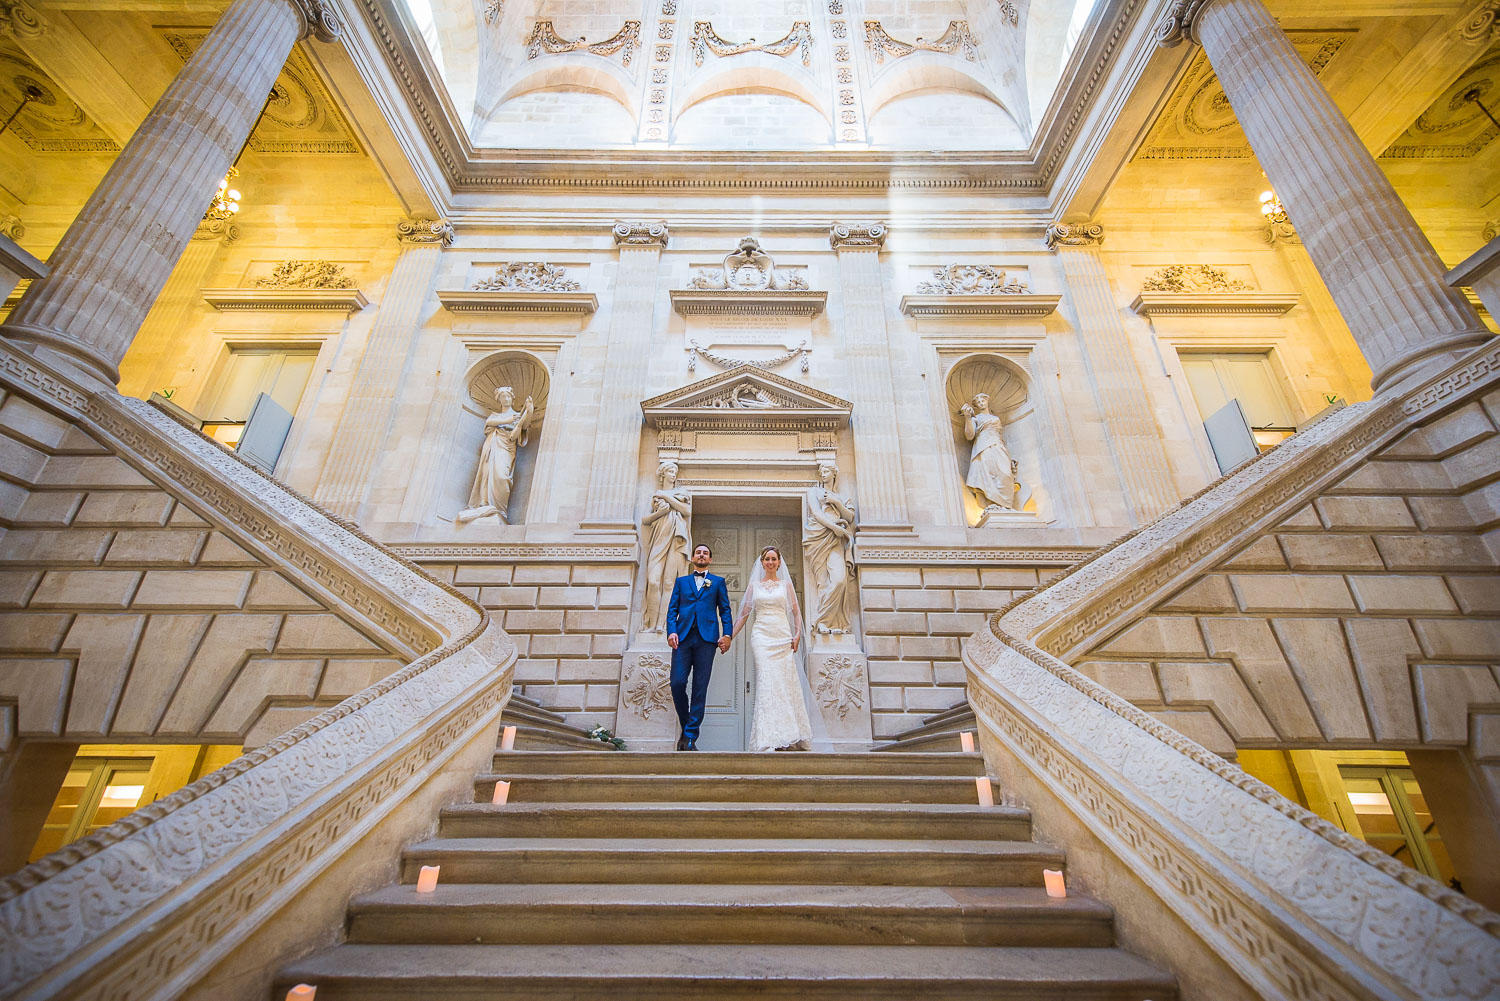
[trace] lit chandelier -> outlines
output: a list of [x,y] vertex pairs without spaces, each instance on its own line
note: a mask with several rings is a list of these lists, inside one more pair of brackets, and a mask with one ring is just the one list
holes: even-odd
[[[1280,199],[1273,190],[1269,188],[1260,194],[1259,198],[1261,214],[1265,217],[1268,222],[1274,225],[1289,223],[1289,218]],[[1265,176],[1264,171],[1261,176]]]
[[230,186],[239,175],[238,167],[230,166],[225,176],[221,181],[204,216],[205,220],[230,221],[239,210],[241,195],[240,191]]

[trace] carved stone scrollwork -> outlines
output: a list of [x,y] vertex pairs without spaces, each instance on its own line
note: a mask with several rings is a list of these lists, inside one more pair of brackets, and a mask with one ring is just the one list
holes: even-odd
[[273,289],[348,289],[357,287],[354,279],[346,274],[342,266],[325,260],[303,261],[299,260],[287,260],[276,266],[270,275],[259,278],[255,281],[255,287]]
[[690,340],[686,350],[689,356],[687,369],[691,372],[696,370],[696,358],[701,357],[727,370],[743,367],[752,367],[764,370],[771,370],[801,356],[800,370],[804,372],[809,371],[809,359],[811,351],[805,340],[781,354],[767,358],[739,359],[726,356],[701,347],[696,340]]
[[770,290],[801,291],[809,289],[806,280],[800,275],[778,271],[771,256],[764,252],[756,238],[749,236],[740,239],[737,250],[725,257],[722,270],[701,270],[689,283],[692,288],[706,290],[763,291]]
[[23,238],[26,231],[21,219],[17,216],[9,214],[0,215],[0,233],[14,240],[19,240]]
[[884,223],[879,222],[859,223],[835,223],[830,227],[830,244],[834,250],[850,248],[882,248],[887,234],[887,229]]
[[1019,20],[1019,13],[1017,9],[1010,0],[999,0],[999,10],[1001,15],[1006,21],[1012,25],[1017,25]]
[[1210,0],[1177,0],[1156,25],[1155,34],[1158,44],[1164,47],[1173,47],[1184,41],[1196,42],[1195,31],[1196,21]]
[[205,218],[198,225],[191,237],[195,241],[207,241],[222,240],[226,245],[232,243],[240,237],[240,231],[237,225],[228,220]]
[[288,0],[302,15],[307,26],[303,36],[312,35],[324,42],[333,42],[339,38],[342,28],[332,4],[327,0]]
[[8,35],[21,39],[37,38],[46,31],[48,25],[44,17],[30,4],[22,0],[0,0],[0,34]]
[[474,290],[487,291],[526,291],[549,292],[578,291],[582,288],[578,282],[564,278],[565,268],[542,262],[513,262],[498,267],[489,278],[479,280],[469,287]]
[[1054,250],[1061,246],[1100,246],[1104,241],[1104,233],[1102,225],[1094,223],[1075,223],[1069,224],[1060,222],[1049,225],[1045,231],[1044,240],[1048,250]]
[[1480,42],[1487,39],[1492,42],[1500,39],[1500,0],[1489,0],[1473,11],[1465,25],[1460,31],[1460,35],[1465,41]]
[[1151,274],[1142,285],[1142,292],[1203,293],[1250,291],[1254,287],[1243,281],[1231,278],[1221,269],[1201,264],[1189,265],[1170,265],[1159,269]]
[[654,246],[666,248],[670,235],[666,221],[646,222],[621,222],[615,223],[611,232],[616,246]]
[[1270,246],[1287,245],[1301,245],[1302,241],[1290,220],[1280,221],[1268,221],[1264,227],[1265,240]]
[[861,709],[864,700],[863,683],[863,669],[860,661],[841,654],[827,658],[823,663],[815,693],[820,703],[837,714],[840,719],[845,718],[851,710]]
[[1007,281],[1006,272],[992,266],[979,264],[953,264],[946,267],[935,268],[932,274],[934,280],[920,283],[915,290],[920,294],[952,295],[957,294],[1024,294],[1030,291],[1026,282]]
[[499,21],[503,17],[504,7],[504,0],[486,0],[484,11],[484,19],[487,24],[493,24]]
[[590,43],[583,37],[571,40],[562,38],[556,31],[550,19],[535,22],[527,43],[527,59],[535,59],[545,53],[556,54],[584,51],[601,56],[608,56],[618,52],[622,66],[629,66],[635,52],[640,46],[639,30],[642,22],[634,20],[626,20],[620,30],[610,37],[600,42]]
[[647,720],[657,711],[667,711],[671,706],[669,668],[661,656],[647,653],[637,660],[635,669],[625,682],[624,701],[640,719]]
[[444,248],[450,247],[456,234],[453,227],[446,219],[433,219],[421,217],[416,217],[399,223],[397,227],[398,240],[404,245],[439,245]]
[[697,21],[689,42],[693,52],[695,65],[702,66],[708,51],[722,57],[753,51],[760,51],[779,56],[786,56],[794,52],[799,52],[803,66],[810,66],[812,39],[810,23],[806,21],[795,21],[788,33],[777,41],[761,44],[754,39],[741,43],[733,43],[716,34],[710,21]]
[[867,20],[865,24],[867,44],[876,64],[882,63],[888,53],[895,59],[919,51],[927,51],[941,53],[952,53],[961,50],[966,60],[977,61],[977,40],[972,33],[967,21],[951,21],[943,35],[931,42],[919,37],[912,43],[901,42],[888,34],[879,21]]

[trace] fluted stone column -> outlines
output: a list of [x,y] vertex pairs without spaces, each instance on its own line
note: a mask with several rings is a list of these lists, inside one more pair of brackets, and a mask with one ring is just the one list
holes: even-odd
[[657,276],[660,257],[670,238],[666,222],[619,222],[611,232],[619,253],[593,451],[593,462],[583,528],[604,531],[630,531],[634,526],[635,489],[643,420],[640,405],[644,395],[656,297]]
[[844,325],[845,356],[852,404],[851,427],[856,463],[857,491],[861,531],[911,531],[904,487],[899,437],[891,417],[894,394],[879,256],[887,231],[883,223],[859,224],[833,223],[829,240],[838,257]]
[[1444,284],[1441,260],[1347,120],[1260,0],[1179,0],[1156,29],[1163,45],[1174,45],[1186,38],[1201,43],[1239,122],[1374,373],[1372,388],[1383,392],[1436,369],[1485,341],[1490,335],[1462,294]]
[[51,275],[33,284],[0,333],[113,385],[119,380],[117,366],[198,225],[217,186],[241,148],[295,42],[311,32],[327,42],[336,38],[339,26],[325,0],[234,0],[120,153],[50,257]]
[[1146,523],[1179,501],[1159,431],[1099,251],[1105,235],[1098,224],[1053,224],[1046,232],[1046,246],[1057,253],[1067,281],[1069,306],[1075,313],[1079,342],[1083,351],[1091,388],[1104,425],[1110,452],[1132,518],[1138,524]]
[[341,517],[358,520],[372,484],[374,464],[384,444],[395,413],[400,386],[420,331],[420,318],[443,250],[452,243],[454,232],[448,221],[418,218],[401,222],[396,229],[402,248],[380,300],[371,331],[353,378],[313,498]]

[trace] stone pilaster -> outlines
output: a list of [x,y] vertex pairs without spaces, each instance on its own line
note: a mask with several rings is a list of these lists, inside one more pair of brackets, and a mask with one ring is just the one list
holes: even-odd
[[188,322],[192,312],[202,304],[201,293],[207,274],[222,249],[238,239],[239,232],[233,221],[205,220],[198,227],[144,321],[135,339],[134,349],[121,366],[120,389],[124,394],[145,397],[166,387],[174,387],[186,373],[181,369],[192,364],[184,348],[186,339],[195,335]]
[[618,222],[611,232],[619,253],[593,452],[594,460],[583,524],[586,529],[632,531],[634,526],[633,512],[642,423],[640,403],[644,396],[660,257],[670,238],[666,222]]
[[1104,239],[1103,228],[1096,224],[1058,224],[1047,227],[1045,238],[1048,248],[1056,252],[1068,283],[1069,302],[1076,316],[1078,335],[1096,404],[1102,417],[1113,460],[1133,521],[1144,524],[1172,506],[1179,500],[1154,416],[1098,249]]
[[1491,336],[1460,292],[1445,285],[1443,263],[1353,129],[1260,0],[1179,0],[1156,28],[1163,45],[1174,45],[1188,38],[1201,44],[1260,162],[1375,374],[1371,387],[1382,392],[1433,371],[1477,346]]
[[879,256],[887,231],[883,222],[856,224],[833,223],[829,240],[838,258],[844,328],[843,333],[850,399],[853,404],[851,429],[854,447],[861,532],[909,531],[911,527],[903,484],[900,445],[891,414],[894,394]]
[[397,393],[417,340],[423,308],[443,250],[453,242],[453,228],[445,220],[415,219],[401,222],[397,227],[402,249],[385,288],[364,351],[354,375],[313,499],[343,517],[358,520],[371,486],[373,467],[386,438],[395,411]]
[[120,153],[48,260],[52,273],[34,283],[0,330],[9,338],[111,385],[119,379],[117,366],[198,225],[211,196],[244,143],[295,41],[313,32],[326,41],[337,37],[338,25],[325,0],[235,0]]

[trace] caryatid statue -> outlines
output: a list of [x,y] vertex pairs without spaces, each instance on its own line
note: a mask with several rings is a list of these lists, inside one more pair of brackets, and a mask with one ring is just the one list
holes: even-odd
[[521,411],[514,410],[514,390],[507,386],[497,387],[494,393],[499,409],[489,414],[485,424],[485,437],[467,508],[457,513],[456,522],[464,524],[487,517],[495,517],[503,523],[508,523],[507,510],[514,482],[515,466],[518,448],[527,444],[527,430],[534,413],[533,399],[528,395]]
[[856,517],[852,500],[835,493],[837,468],[831,461],[818,465],[819,485],[809,489],[805,497],[803,535],[804,566],[810,586],[816,596],[809,620],[813,632],[819,634],[844,634],[850,631],[848,607],[854,584],[854,569],[852,546]]
[[650,510],[642,517],[641,530],[645,540],[646,555],[644,581],[645,588],[642,621],[642,630],[664,633],[669,597],[676,580],[689,572],[689,533],[692,499],[689,491],[675,489],[678,467],[675,462],[665,461],[658,467],[658,489],[652,496]]
[[988,394],[980,393],[959,409],[964,421],[964,436],[973,443],[966,485],[975,491],[985,508],[975,527],[982,527],[993,513],[1017,509],[1016,497],[1019,487],[1015,476],[1017,465],[1011,458],[1002,436],[1003,426],[1001,419],[990,411]]

